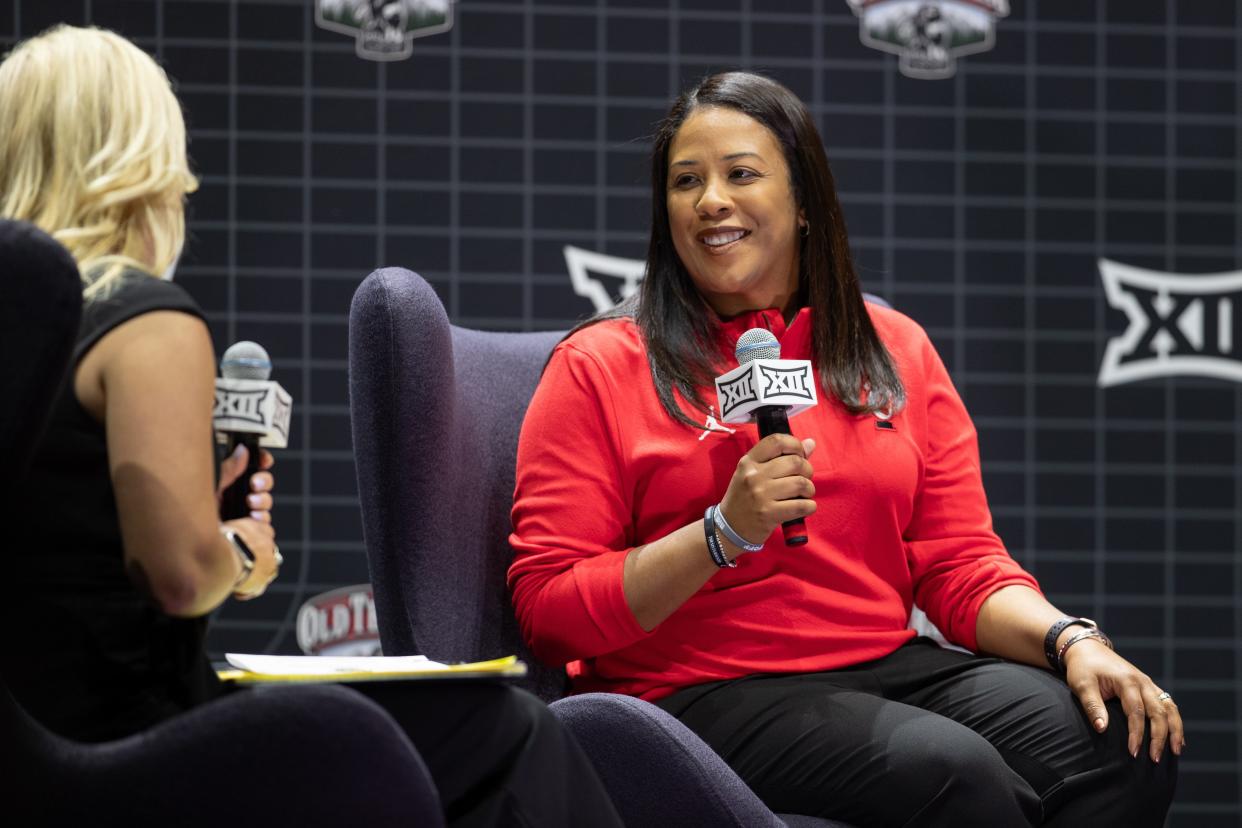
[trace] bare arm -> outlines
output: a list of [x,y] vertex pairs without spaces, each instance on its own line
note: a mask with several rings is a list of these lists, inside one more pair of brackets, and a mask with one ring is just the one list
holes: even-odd
[[[1053,623],[1065,616],[1035,591],[1024,586],[1007,586],[994,591],[982,604],[976,624],[977,643],[981,651],[1038,667],[1048,667],[1043,647],[1044,637]],[[1075,632],[1081,631],[1081,627],[1072,627],[1062,633],[1058,645]],[[1074,649],[1089,644],[1096,646],[1098,642],[1083,642]]]
[[[172,311],[157,311],[136,317],[112,330],[85,356],[75,376],[75,389],[87,410],[104,421],[112,477],[128,571],[166,614],[187,617],[203,615],[230,596],[242,568],[236,555],[219,531],[210,436],[214,381],[213,352],[205,323],[189,315]],[[271,548],[271,524],[247,519],[239,529],[256,554],[256,574],[239,587],[244,590],[274,572]]]
[[633,549],[627,557],[623,575],[626,600],[640,626],[648,633],[670,615],[707,582],[718,569],[711,559],[706,546],[702,519],[679,529],[655,542]]
[[[1128,748],[1136,757],[1147,719],[1151,721],[1151,759],[1158,762],[1167,741],[1175,754],[1180,755],[1185,744],[1183,723],[1176,705],[1171,699],[1159,699],[1161,691],[1150,678],[1097,639],[1087,638],[1074,644],[1065,654],[1066,680],[1097,730],[1102,732],[1107,726],[1108,713],[1103,701],[1118,697],[1127,716],[1129,732]],[[1025,586],[1005,586],[991,594],[982,605],[976,623],[977,642],[980,650],[1012,660],[1043,667],[1048,667],[1043,650],[1043,639],[1054,622],[1065,616],[1035,591]],[[1075,626],[1061,632],[1057,642],[1057,648],[1083,628]]]

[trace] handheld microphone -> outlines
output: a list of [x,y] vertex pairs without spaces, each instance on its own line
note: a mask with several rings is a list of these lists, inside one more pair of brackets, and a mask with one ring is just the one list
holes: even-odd
[[[740,366],[715,379],[721,422],[745,422],[754,419],[761,438],[774,433],[790,434],[789,418],[817,404],[814,373],[810,360],[780,360],[780,343],[770,331],[760,328],[752,328],[739,337],[734,351]],[[804,518],[797,518],[781,524],[786,545],[793,546],[806,544],[809,538]]]
[[222,376],[216,380],[213,425],[218,442],[226,444],[229,456],[240,445],[245,445],[248,453],[247,466],[243,474],[221,493],[221,519],[227,520],[249,516],[250,510],[245,500],[250,492],[250,477],[260,469],[260,447],[283,448],[287,446],[292,400],[289,394],[277,383],[268,379],[272,365],[267,353],[258,343],[240,340],[224,352],[220,367]]

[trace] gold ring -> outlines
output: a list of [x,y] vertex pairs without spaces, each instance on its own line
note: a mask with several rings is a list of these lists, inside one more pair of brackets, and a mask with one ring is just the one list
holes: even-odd
[[1171,699],[1171,694],[1167,692],[1161,692],[1157,697],[1157,701],[1165,701]]

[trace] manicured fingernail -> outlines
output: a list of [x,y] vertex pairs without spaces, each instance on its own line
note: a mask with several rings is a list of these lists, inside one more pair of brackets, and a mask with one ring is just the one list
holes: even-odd
[[250,517],[255,520],[264,521],[265,517],[264,513],[260,511],[250,511]]
[[268,485],[268,481],[266,477],[256,476],[252,478],[251,488],[255,491],[262,491],[267,489]]
[[245,451],[245,447],[244,444],[238,444],[233,451],[230,457],[235,459],[240,458]]
[[247,497],[247,501],[250,506],[258,508],[261,504],[261,496],[257,494],[252,494]]
[[1097,717],[1094,721],[1094,726],[1098,732],[1103,732],[1106,728],[1106,724],[1105,720],[1101,717]]

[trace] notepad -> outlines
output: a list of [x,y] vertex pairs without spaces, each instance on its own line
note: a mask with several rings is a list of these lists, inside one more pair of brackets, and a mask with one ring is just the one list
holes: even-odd
[[323,656],[290,656],[226,653],[226,659],[233,669],[218,670],[220,680],[238,683],[341,682],[481,678],[509,678],[526,676],[527,665],[513,656],[479,662],[448,664],[432,661],[423,656],[327,657]]

